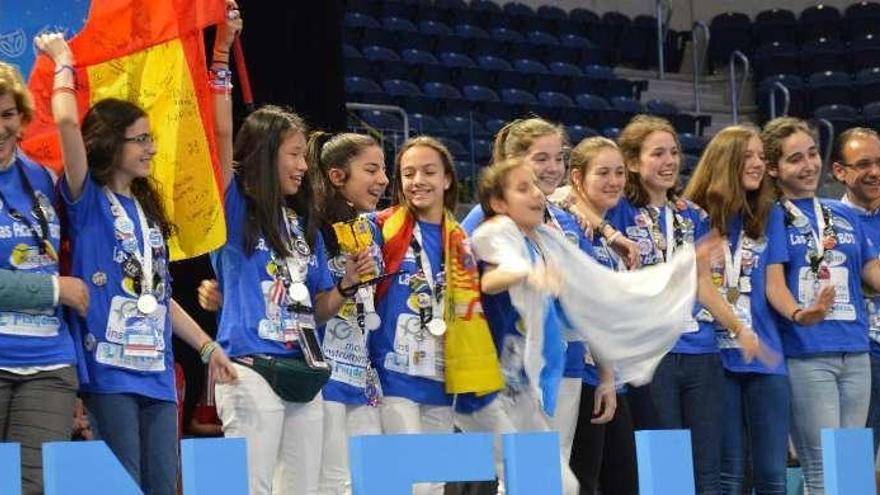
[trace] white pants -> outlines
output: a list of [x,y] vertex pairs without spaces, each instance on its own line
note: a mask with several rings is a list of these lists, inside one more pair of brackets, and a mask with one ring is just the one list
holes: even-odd
[[348,456],[348,440],[351,436],[381,434],[379,408],[366,405],[352,405],[326,400],[323,403],[324,414],[323,435],[323,459],[322,457],[319,491],[320,495],[351,495],[351,483]]
[[554,417],[550,418],[550,425],[552,429],[559,432],[560,442],[561,456],[565,465],[569,463],[578,417],[582,387],[583,382],[581,378],[571,378],[565,377],[561,379],[556,409]]
[[248,367],[234,363],[239,379],[235,384],[217,384],[215,388],[216,404],[226,437],[241,437],[246,438],[251,495],[317,495],[322,447],[323,408],[320,394],[309,403],[287,402],[278,397],[263,377]]
[[497,495],[505,494],[503,470],[503,448],[501,435],[515,432],[516,430],[501,401],[496,398],[480,409],[471,414],[455,413],[455,424],[463,431],[467,433],[490,432],[495,434],[494,443],[494,455],[496,475],[498,479]]
[[[403,397],[389,397],[385,396],[380,408],[382,427],[383,431],[388,434],[413,433],[453,433],[453,411],[451,406],[435,406],[419,404]],[[414,485],[413,494],[418,495],[443,495],[444,483],[420,483]]]

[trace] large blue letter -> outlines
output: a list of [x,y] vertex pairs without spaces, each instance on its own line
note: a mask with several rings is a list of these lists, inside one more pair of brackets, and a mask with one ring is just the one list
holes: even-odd
[[507,495],[554,495],[562,493],[561,466],[559,459],[559,437],[557,432],[511,433],[503,435],[504,457],[505,486]]
[[866,428],[835,429],[823,428],[821,432],[823,464],[825,491],[826,495],[876,495],[876,489],[874,471],[873,439],[871,430]]
[[354,495],[412,495],[412,484],[420,482],[468,481],[491,480],[495,478],[493,455],[493,435],[488,433],[469,434],[409,434],[357,436],[350,439],[350,462]]
[[103,441],[88,441],[84,442],[55,442],[43,444],[44,495],[90,495],[103,494],[126,495],[141,495],[142,491]]
[[21,471],[20,444],[16,443],[0,443],[0,493],[12,495],[21,495]]
[[639,495],[691,495],[695,493],[690,430],[645,430],[635,432],[637,454],[639,485]]
[[242,438],[218,438],[216,439],[189,439],[181,441],[181,450],[183,493],[187,495],[206,495],[213,494],[236,495],[248,495],[248,476],[246,446],[246,441]]

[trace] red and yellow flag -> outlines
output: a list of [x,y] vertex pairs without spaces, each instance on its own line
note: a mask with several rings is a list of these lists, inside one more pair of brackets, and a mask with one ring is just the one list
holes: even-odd
[[[151,173],[160,185],[166,211],[179,230],[169,242],[172,259],[180,259],[203,254],[224,244],[225,236],[216,147],[214,140],[212,94],[208,89],[206,60],[201,28],[223,21],[226,3],[222,0],[94,0],[85,26],[69,43],[76,62],[77,95],[81,116],[98,100],[112,96],[137,103],[147,111],[158,144]],[[46,56],[39,56],[28,83],[36,105],[35,119],[26,129],[22,147],[33,158],[61,173],[62,166],[58,138],[50,107],[54,66]]]

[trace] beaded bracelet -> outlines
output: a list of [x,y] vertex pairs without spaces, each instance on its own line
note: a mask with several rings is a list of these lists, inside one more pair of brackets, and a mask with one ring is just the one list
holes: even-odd
[[73,66],[68,64],[64,64],[59,66],[55,69],[54,74],[57,75],[61,74],[64,70],[69,70],[74,77],[77,75]]
[[54,88],[52,92],[53,97],[56,93],[67,93],[73,96],[74,97],[76,97],[77,93],[75,88],[67,86],[60,86],[62,87]]
[[217,343],[214,341],[209,341],[202,345],[199,351],[200,358],[203,363],[207,364],[210,360],[211,356],[217,347]]
[[342,285],[342,279],[339,279],[336,284],[336,288],[343,297],[348,298],[353,296],[357,292],[357,288],[353,287],[343,288]]

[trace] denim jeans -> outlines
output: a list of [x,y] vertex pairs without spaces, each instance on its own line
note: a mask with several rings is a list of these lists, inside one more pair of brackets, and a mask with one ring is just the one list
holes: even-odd
[[873,433],[874,447],[874,454],[877,455],[878,447],[878,442],[880,442],[880,358],[873,355],[870,356],[871,372],[871,386],[870,403],[868,413],[867,427],[872,429]]
[[177,404],[133,394],[91,394],[86,400],[86,405],[94,421],[93,428],[97,439],[104,440],[120,462],[147,495],[176,495],[178,472],[178,425]]
[[824,487],[822,463],[821,428],[842,428],[863,427],[866,423],[871,383],[869,355],[864,353],[829,353],[800,358],[787,358],[791,390],[792,436],[802,468],[805,482],[805,495],[824,495]]
[[785,494],[790,408],[789,380],[787,376],[753,373],[737,373],[725,372],[723,412],[721,419],[723,427],[721,476],[722,493],[726,495],[741,495],[747,451],[751,459],[754,490],[755,495]]
[[716,495],[720,492],[721,424],[723,369],[718,353],[689,355],[691,354],[670,353],[663,358],[653,378],[650,389],[656,407],[657,419],[662,429],[689,429],[691,433],[696,494]]

